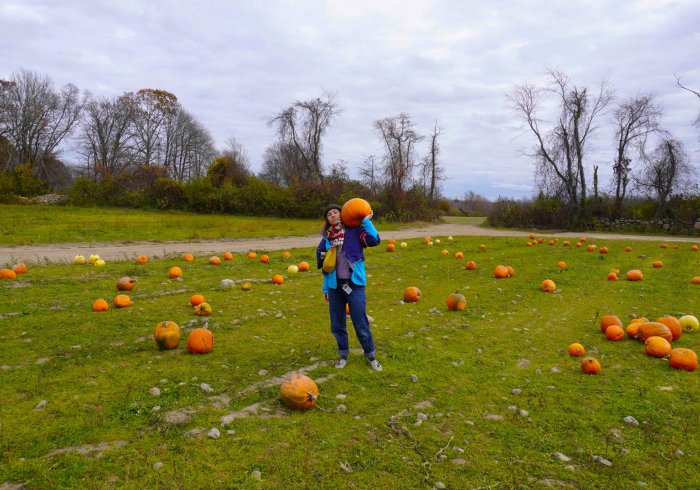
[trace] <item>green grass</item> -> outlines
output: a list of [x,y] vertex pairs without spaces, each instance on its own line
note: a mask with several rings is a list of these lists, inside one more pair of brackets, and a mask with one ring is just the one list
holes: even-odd
[[[149,211],[129,209],[10,205],[0,205],[3,218],[0,222],[0,246],[59,243],[130,241],[172,241],[232,238],[249,238],[283,236],[302,236],[317,233],[322,223],[322,219],[310,220],[199,214],[177,212]],[[402,225],[381,223],[383,229],[396,229]]]
[[454,224],[468,224],[472,225],[479,226],[483,224],[486,218],[484,217],[474,217],[452,216],[441,216],[441,221],[445,223]]
[[[16,281],[0,282],[0,483],[25,483],[31,489],[80,488],[431,488],[439,481],[451,488],[542,488],[546,479],[582,488],[637,488],[640,480],[652,488],[699,487],[700,374],[672,370],[665,361],[646,357],[638,341],[608,342],[597,327],[601,316],[611,312],[628,321],[631,315],[699,314],[700,287],[689,284],[689,277],[700,274],[700,254],[681,249],[660,249],[658,243],[631,242],[633,253],[622,252],[628,242],[598,241],[610,249],[608,256],[558,244],[525,247],[523,239],[458,237],[445,248],[466,253],[459,261],[416,239],[388,254],[382,246],[367,250],[368,306],[383,372],[374,374],[355,352],[344,371],[325,364],[308,372],[315,379],[333,376],[318,385],[321,395],[316,408],[304,413],[283,409],[275,387],[260,384],[265,379],[335,358],[335,343],[329,331],[326,306],[320,294],[320,272],[288,274],[280,252],[272,252],[269,266],[240,256],[215,268],[201,258],[186,264],[178,258],[153,260],[144,266],[112,261],[103,268],[69,265],[36,265]],[[215,352],[198,356],[186,353],[185,340],[193,316],[188,297],[201,292],[215,308],[208,324],[215,334]],[[132,307],[94,314],[89,306],[96,297],[114,298],[116,280],[126,274],[137,278]],[[171,319],[183,326],[184,339],[175,351],[158,352],[150,336],[155,323]],[[578,361],[565,354],[570,342],[581,342],[604,366],[598,377],[581,374]],[[287,416],[237,418],[228,427],[220,427],[220,417],[258,403]],[[51,451],[121,441],[125,445],[104,450],[101,457]],[[606,281],[610,268],[644,270],[644,282]],[[463,312],[446,312],[444,298],[457,289],[469,299]],[[219,288],[222,278],[253,279],[253,291]],[[398,304],[404,287],[419,286],[424,296],[418,304]],[[165,413],[190,408],[193,413],[183,426],[165,423]],[[491,274],[496,264],[513,265],[516,276],[496,281]],[[700,333],[684,335],[674,344],[700,351]],[[220,428],[221,439],[187,437],[187,431]],[[551,294],[539,292],[539,283],[551,277],[561,291]],[[168,281],[167,269],[176,264],[184,269],[183,281]],[[312,261],[312,249],[293,250],[292,262]],[[219,409],[212,404],[212,395],[228,395],[229,407]],[[268,281],[273,273],[285,273],[285,284],[275,287]],[[595,454],[613,462],[611,469],[591,460]],[[557,450],[573,459],[566,464],[552,456]],[[637,428],[622,422],[630,414],[642,424]],[[478,262],[477,271],[464,270],[465,259]],[[526,418],[509,410],[510,405],[530,412]],[[428,420],[416,426],[417,412],[428,414]],[[664,268],[651,268],[653,260],[664,260]],[[162,389],[159,397],[149,395],[152,386]],[[205,393],[199,384],[208,383],[215,392]],[[33,410],[42,399],[47,401],[44,410]],[[566,270],[555,267],[558,260],[567,261]],[[489,414],[502,415],[503,420],[486,420]],[[261,482],[250,475],[260,470]]]

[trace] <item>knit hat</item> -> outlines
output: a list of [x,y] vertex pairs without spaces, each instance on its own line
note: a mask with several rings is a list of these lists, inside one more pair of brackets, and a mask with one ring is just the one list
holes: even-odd
[[336,204],[329,204],[325,209],[323,215],[324,218],[326,218],[329,211],[333,209],[337,209],[338,211],[342,211],[342,209],[340,205]]

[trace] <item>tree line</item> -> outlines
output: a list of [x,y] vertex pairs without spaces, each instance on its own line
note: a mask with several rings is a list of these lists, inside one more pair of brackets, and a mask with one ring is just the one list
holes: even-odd
[[[297,100],[269,118],[268,124],[275,129],[276,139],[265,151],[261,171],[256,175],[250,170],[250,159],[244,147],[232,136],[222,149],[217,149],[209,130],[181,105],[176,95],[165,90],[146,88],[112,97],[95,96],[69,84],[57,90],[50,78],[31,71],[22,71],[0,82],[0,187],[5,201],[13,194],[30,195],[53,189],[65,189],[75,203],[143,206],[207,211],[306,216],[316,216],[326,203],[361,195],[372,201],[378,213],[390,219],[429,219],[437,216],[444,171],[440,164],[439,127],[437,122],[428,137],[428,147],[422,156],[419,144],[425,139],[407,112],[373,122],[373,126],[383,145],[384,154],[368,156],[360,166],[360,180],[350,179],[347,162],[339,161],[329,166],[323,159],[324,139],[328,130],[342,113],[335,96],[329,93],[307,100]],[[225,199],[250,199],[256,192],[269,198],[254,200],[264,208],[253,208],[243,203],[226,203]],[[78,165],[70,168],[61,159],[67,147],[79,158]],[[296,205],[280,209],[291,202]]]

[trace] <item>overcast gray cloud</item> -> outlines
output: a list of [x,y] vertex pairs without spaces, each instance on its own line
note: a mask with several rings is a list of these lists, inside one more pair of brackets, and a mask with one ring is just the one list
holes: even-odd
[[[370,154],[381,154],[381,143],[372,128],[373,121],[407,111],[425,135],[436,122],[443,128],[441,161],[447,173],[443,194],[457,198],[470,189],[493,199],[499,195],[523,198],[533,191],[533,163],[521,151],[533,144],[529,134],[523,132],[507,107],[505,96],[517,84],[529,81],[543,85],[545,68],[553,66],[568,74],[575,85],[595,87],[607,77],[620,99],[652,90],[665,110],[663,125],[685,143],[697,167],[700,130],[692,125],[700,109],[700,99],[677,87],[674,73],[684,76],[685,84],[700,90],[700,5],[697,0],[581,1],[576,2],[514,1],[428,1],[424,0],[282,1],[250,2],[213,0],[200,6],[188,1],[147,1],[5,0],[0,6],[0,79],[26,68],[51,77],[57,86],[70,83],[98,95],[115,95],[144,88],[160,88],[175,93],[182,104],[209,129],[220,147],[232,134],[250,152],[254,170],[259,171],[263,152],[276,136],[265,120],[295,100],[319,96],[323,90],[335,93],[343,111],[328,132],[323,160],[329,165],[341,159],[356,167]],[[603,180],[612,159],[613,139],[603,124],[595,140],[591,162],[600,165]]]

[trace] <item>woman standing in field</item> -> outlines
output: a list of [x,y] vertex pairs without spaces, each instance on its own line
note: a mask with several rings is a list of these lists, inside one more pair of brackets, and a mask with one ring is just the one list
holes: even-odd
[[375,246],[380,243],[379,234],[371,221],[372,213],[363,219],[359,227],[346,228],[341,221],[341,206],[331,203],[324,211],[324,224],[321,241],[317,248],[317,267],[323,270],[323,294],[329,305],[331,331],[336,340],[339,358],[335,365],[336,368],[345,368],[349,352],[348,335],[346,323],[346,304],[357,336],[364,351],[365,357],[373,371],[382,371],[382,366],[376,358],[376,351],[366,312],[366,298],[365,293],[366,279],[363,248]]

